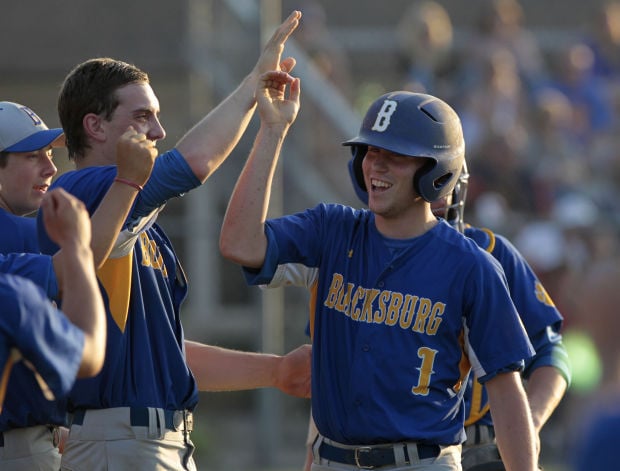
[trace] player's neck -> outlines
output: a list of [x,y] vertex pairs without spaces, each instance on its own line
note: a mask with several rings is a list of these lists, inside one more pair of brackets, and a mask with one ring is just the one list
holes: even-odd
[[0,209],[2,209],[7,212],[11,214],[15,214],[15,213],[10,206],[1,193],[0,196]]
[[400,217],[392,218],[386,217],[376,214],[375,217],[375,222],[377,229],[383,236],[395,239],[408,239],[420,236],[433,228],[438,222],[437,218],[433,215],[431,211],[425,207],[420,207]]
[[113,155],[114,159],[110,159],[109,154],[102,148],[93,148],[88,151],[84,156],[77,159],[75,165],[77,169],[81,169],[96,166],[101,166],[116,165],[115,155]]

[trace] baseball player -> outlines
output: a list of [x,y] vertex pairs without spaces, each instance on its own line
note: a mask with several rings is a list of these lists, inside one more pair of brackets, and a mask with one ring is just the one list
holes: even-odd
[[[72,287],[65,290],[63,301],[63,313],[56,309],[41,286],[20,275],[33,276],[38,283],[52,276],[52,260],[49,256],[21,254],[0,257],[0,301],[2,308],[0,319],[0,364],[2,371],[0,382],[0,406],[6,396],[12,393],[11,378],[19,366],[27,367],[35,381],[22,399],[28,403],[30,395],[41,394],[50,402],[68,393],[76,377],[91,377],[97,374],[103,365],[106,336],[104,304],[97,284],[90,244],[91,228],[87,213],[82,203],[60,189],[45,195],[42,203],[46,210],[45,224],[50,236],[62,248],[56,258],[59,287]],[[50,445],[49,431],[46,427],[17,429],[0,433],[0,465],[3,470],[49,469],[50,453],[54,450]],[[48,286],[56,286],[55,283],[41,283]],[[37,416],[37,410],[30,410],[33,416]]]
[[[231,152],[247,126],[255,108],[255,91],[259,76],[267,70],[279,69],[290,70],[295,64],[293,57],[280,60],[286,39],[298,25],[301,13],[293,12],[276,30],[250,73],[233,93],[197,124],[172,149],[157,158],[151,176],[145,185],[125,184],[139,189],[139,194],[114,247],[99,274],[108,313],[108,341],[105,363],[101,374],[92,379],[77,382],[69,397],[68,408],[72,415],[70,433],[62,458],[62,469],[184,469],[193,470],[192,413],[198,399],[198,390],[226,390],[273,386],[293,394],[309,395],[309,348],[299,348],[284,357],[233,351],[185,341],[179,311],[189,288],[181,265],[167,236],[156,222],[157,216],[170,198],[177,197],[203,184]],[[134,66],[111,58],[95,58],[80,64],[69,73],[62,86],[58,105],[61,123],[66,134],[69,157],[75,160],[76,170],[65,173],[52,185],[63,187],[83,201],[91,213],[95,211],[102,196],[115,180],[116,170],[110,146],[129,124],[155,142],[164,137],[165,132],[159,120],[159,104],[146,73]],[[43,253],[54,253],[56,248],[41,231],[39,239]]]
[[26,106],[11,102],[3,101],[0,105],[0,228],[0,249],[2,253],[16,252],[39,253],[35,219],[19,217],[33,213],[39,208],[42,198],[57,170],[53,162],[52,148],[64,146],[64,135],[61,129],[48,129],[42,119]]
[[[0,253],[22,252],[39,254],[35,219],[26,215],[37,211],[57,169],[53,162],[53,148],[65,145],[62,129],[48,129],[42,119],[31,109],[16,102],[0,102],[0,228]],[[59,444],[66,433],[66,415],[64,398],[49,401],[37,386],[37,379],[26,365],[18,363],[11,374],[4,408],[0,416],[0,431],[5,441],[0,467],[7,470],[34,469],[56,471],[60,468]],[[110,188],[92,222],[94,234],[91,241],[95,265],[99,266],[107,254],[137,194],[136,190],[118,182]],[[153,166],[156,150],[153,143],[129,128],[120,138],[117,144],[118,166],[118,178],[143,183],[148,177]],[[56,285],[44,280],[49,297],[59,300]]]
[[358,136],[344,144],[352,147],[353,183],[368,194],[369,210],[324,203],[300,213],[266,220],[271,183],[283,140],[299,109],[300,81],[282,72],[265,73],[257,94],[261,124],[251,152],[233,191],[222,227],[219,247],[225,257],[243,266],[248,283],[269,286],[303,285],[311,291],[312,375],[312,412],[319,434],[313,446],[313,471],[378,468],[387,469],[460,470],[461,444],[464,440],[462,397],[470,366],[486,385],[491,400],[500,450],[511,470],[534,470],[536,459],[533,425],[518,371],[534,352],[512,304],[502,270],[495,259],[431,212],[430,203],[451,192],[464,163],[464,143],[459,117],[446,103],[430,95],[401,92],[387,93],[373,102],[365,116]]
[[[527,361],[522,376],[526,384],[526,390],[531,411],[535,430],[538,435],[562,398],[571,380],[571,375],[567,352],[562,342],[561,330],[563,319],[547,292],[525,259],[506,238],[487,229],[474,227],[464,223],[463,218],[469,175],[465,165],[453,193],[432,204],[434,215],[446,218],[449,223],[470,238],[500,262],[505,273],[512,299],[530,339],[536,351],[536,355]],[[462,471],[505,471],[494,439],[495,433],[486,390],[474,375],[470,375],[464,398],[467,412],[465,424],[467,439],[463,446]]]

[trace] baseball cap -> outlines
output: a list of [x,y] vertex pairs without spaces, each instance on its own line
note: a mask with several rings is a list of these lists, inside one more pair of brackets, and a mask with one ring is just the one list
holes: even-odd
[[40,117],[29,108],[14,102],[2,101],[0,104],[0,152],[29,152],[41,149],[50,145],[54,147],[60,147],[64,146],[64,136],[62,128],[49,129]]

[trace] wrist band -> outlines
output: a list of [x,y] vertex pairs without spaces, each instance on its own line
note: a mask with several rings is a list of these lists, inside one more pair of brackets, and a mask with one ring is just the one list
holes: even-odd
[[117,177],[113,180],[116,182],[122,183],[130,186],[134,188],[139,191],[140,191],[144,190],[142,186],[134,182],[120,177]]

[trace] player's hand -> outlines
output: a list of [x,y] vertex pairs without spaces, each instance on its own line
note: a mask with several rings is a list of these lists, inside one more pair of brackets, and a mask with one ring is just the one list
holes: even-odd
[[291,72],[296,63],[295,59],[291,57],[280,59],[284,49],[286,41],[291,34],[298,26],[301,15],[301,11],[293,11],[288,17],[276,30],[264,47],[262,52],[254,68],[255,73],[259,76],[268,71],[275,70],[281,70],[287,72]]
[[155,141],[148,139],[146,135],[138,132],[130,125],[124,134],[120,136],[116,146],[117,154],[117,176],[124,179],[131,181],[141,186],[145,184],[150,176],[155,160],[158,154]]
[[[298,78],[294,78],[287,73],[279,71],[273,71],[263,74],[260,78],[256,94],[258,109],[261,119],[261,124],[276,125],[280,124],[285,125],[290,125],[295,119],[299,110],[300,104],[300,82]],[[288,98],[286,97],[288,88]]]
[[309,398],[311,395],[311,366],[312,348],[310,344],[305,344],[288,353],[283,357],[277,372],[276,383],[276,387],[287,394],[299,397]]
[[43,221],[47,232],[52,241],[62,248],[66,248],[70,246],[78,246],[90,247],[91,239],[91,225],[89,215],[83,203],[78,199],[61,188],[57,188],[46,193],[42,201],[41,208],[43,212]]

